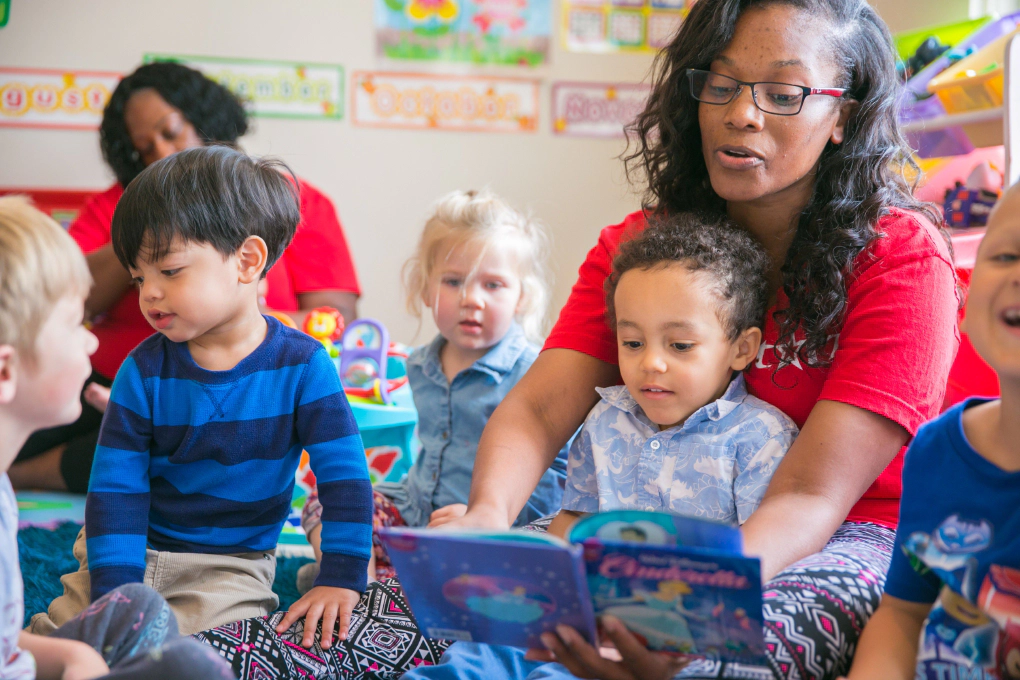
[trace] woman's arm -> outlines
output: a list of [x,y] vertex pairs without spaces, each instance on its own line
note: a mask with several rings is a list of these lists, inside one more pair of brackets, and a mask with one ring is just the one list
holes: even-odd
[[318,291],[297,294],[299,310],[287,311],[272,310],[278,313],[284,314],[292,319],[299,328],[303,328],[304,322],[307,315],[317,307],[332,307],[338,310],[343,317],[345,323],[349,323],[358,318],[357,313],[357,305],[358,295],[352,292],[337,290],[322,290]]
[[483,431],[476,458],[467,513],[463,517],[450,522],[449,526],[508,528],[524,506],[543,474],[598,400],[595,388],[619,383],[619,372],[616,366],[574,350],[551,349],[542,352],[528,371],[497,408]]
[[884,594],[879,608],[868,622],[858,644],[851,671],[847,676],[852,680],[912,680],[915,676],[919,638],[924,621],[931,609],[931,604],[910,602]]
[[746,554],[759,556],[762,561],[762,577],[766,582],[792,563],[821,549],[848,515],[850,510],[908,440],[908,433],[903,427],[886,418],[863,409],[838,402],[822,400],[815,405],[799,435],[779,466],[759,507],[742,527]]
[[86,255],[86,260],[94,282],[93,286],[85,303],[86,313],[90,318],[106,312],[126,293],[131,284],[131,278],[128,272],[121,264],[114,252],[112,244],[107,244]]

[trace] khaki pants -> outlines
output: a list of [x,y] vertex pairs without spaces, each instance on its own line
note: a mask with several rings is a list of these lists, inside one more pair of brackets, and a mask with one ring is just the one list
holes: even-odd
[[[227,555],[163,552],[147,549],[144,582],[165,598],[176,616],[181,634],[186,635],[243,619],[267,615],[276,610],[280,601],[272,590],[276,564],[275,551],[242,553]],[[46,614],[41,613],[33,616],[28,631],[46,635],[75,617],[90,604],[90,585],[85,531],[83,527],[74,545],[73,554],[80,564],[80,570],[60,577],[65,593],[52,601]]]

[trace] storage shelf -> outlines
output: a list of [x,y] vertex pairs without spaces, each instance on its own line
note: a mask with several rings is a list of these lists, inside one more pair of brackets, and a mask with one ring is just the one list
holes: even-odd
[[941,116],[929,119],[914,121],[902,126],[904,133],[923,132],[931,132],[957,126],[972,124],[992,122],[1002,120],[1004,113],[1004,106],[991,109],[985,109]]

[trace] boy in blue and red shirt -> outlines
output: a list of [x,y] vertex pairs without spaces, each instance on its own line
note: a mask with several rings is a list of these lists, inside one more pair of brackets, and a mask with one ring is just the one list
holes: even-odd
[[271,590],[275,569],[274,548],[291,503],[294,474],[303,449],[308,451],[323,502],[322,569],[313,589],[293,606],[281,629],[307,613],[304,644],[309,647],[321,617],[324,649],[330,646],[335,622],[345,639],[350,615],[366,585],[372,526],[372,493],[362,442],[332,361],[320,343],[259,313],[257,286],[293,236],[300,215],[293,186],[276,163],[254,159],[226,147],[206,147],[182,152],[149,166],[128,186],[114,216],[112,234],[115,252],[138,286],[141,311],[158,333],[141,343],[118,370],[101,432],[87,500],[85,529],[75,549],[88,548],[80,571],[62,578],[66,594],[52,603],[49,614],[57,622],[120,584],[145,581],[166,597],[187,634],[274,610],[279,602]]

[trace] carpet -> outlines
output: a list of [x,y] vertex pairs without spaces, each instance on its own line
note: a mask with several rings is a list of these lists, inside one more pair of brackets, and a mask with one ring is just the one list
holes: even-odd
[[[18,539],[20,563],[25,589],[25,626],[34,613],[46,611],[51,600],[64,593],[58,578],[62,575],[78,569],[78,562],[73,558],[72,547],[82,524],[71,522],[63,522],[55,525],[52,529],[35,526],[25,527],[19,530]],[[305,557],[278,556],[275,582],[272,587],[280,599],[280,609],[285,610],[300,597],[296,587],[296,575],[299,567],[313,560]]]

